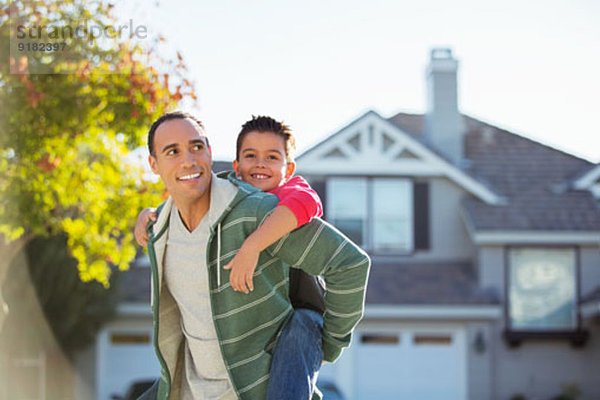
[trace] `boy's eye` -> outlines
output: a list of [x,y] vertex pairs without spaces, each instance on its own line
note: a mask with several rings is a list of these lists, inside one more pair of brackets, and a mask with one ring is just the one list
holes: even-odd
[[269,155],[269,157],[268,158],[272,160],[279,160],[279,156],[277,155]]
[[244,156],[244,158],[254,158],[254,154],[250,153],[246,153]]

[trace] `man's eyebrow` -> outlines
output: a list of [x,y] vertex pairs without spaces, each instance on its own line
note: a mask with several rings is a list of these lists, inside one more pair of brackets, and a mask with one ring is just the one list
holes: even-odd
[[[162,149],[161,153],[163,153],[173,148],[179,147],[177,143],[172,143],[167,145]],[[190,144],[202,144],[206,146],[206,144],[204,140],[200,139],[194,139],[187,142]]]
[[178,144],[176,143],[172,143],[172,144],[165,145],[161,151],[161,153],[164,153],[172,148],[174,148],[178,147]]
[[202,139],[194,139],[189,141],[189,144],[196,144],[200,143],[204,145],[206,145],[205,141]]

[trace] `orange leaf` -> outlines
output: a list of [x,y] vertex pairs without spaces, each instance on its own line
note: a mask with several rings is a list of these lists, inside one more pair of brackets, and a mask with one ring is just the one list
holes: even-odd
[[37,166],[45,172],[50,172],[54,170],[59,165],[61,161],[61,157],[51,157],[50,155],[46,154],[38,161]]

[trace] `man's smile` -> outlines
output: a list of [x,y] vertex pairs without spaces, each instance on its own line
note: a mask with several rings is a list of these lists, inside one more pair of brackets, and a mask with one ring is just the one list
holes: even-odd
[[182,181],[186,181],[193,180],[198,178],[202,175],[199,171],[198,173],[195,173],[182,176],[177,178],[177,180]]

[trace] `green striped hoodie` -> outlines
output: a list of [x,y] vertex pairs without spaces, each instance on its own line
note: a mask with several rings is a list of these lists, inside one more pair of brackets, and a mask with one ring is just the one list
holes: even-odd
[[[229,271],[222,269],[236,253],[246,238],[259,226],[278,203],[277,198],[236,179],[233,173],[219,175],[219,179],[228,179],[238,187],[238,193],[210,230],[210,239],[206,250],[212,313],[222,355],[236,393],[243,400],[265,400],[272,352],[281,329],[293,311],[288,296],[288,267],[300,268],[310,274],[323,276],[327,287],[322,349],[326,361],[333,362],[340,356],[342,349],[350,344],[352,331],[362,316],[370,261],[367,254],[329,224],[317,218],[287,235],[261,253],[253,278],[254,290],[248,294],[233,291],[229,282]],[[182,366],[183,336],[180,326],[180,316],[176,303],[164,284],[162,262],[164,255],[172,198],[159,206],[157,222],[149,226],[150,239],[148,247],[152,270],[152,309],[154,318],[154,346],[162,369],[158,399],[178,400]]]

